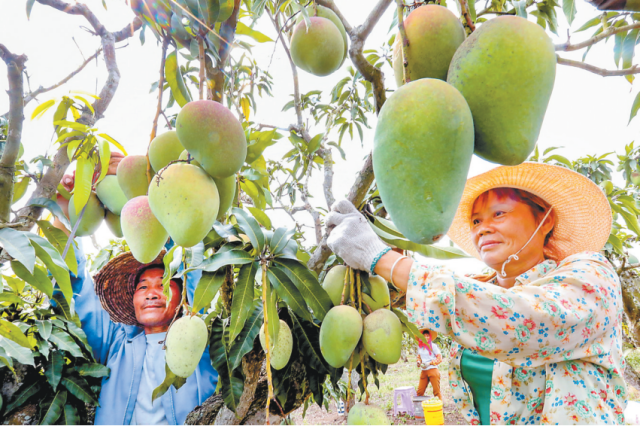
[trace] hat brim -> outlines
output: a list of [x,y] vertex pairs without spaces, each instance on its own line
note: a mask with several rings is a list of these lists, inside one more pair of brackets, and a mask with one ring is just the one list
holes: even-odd
[[94,278],[95,284],[95,291],[98,296],[103,307],[113,321],[127,325],[132,325],[141,326],[136,319],[133,301],[133,297],[135,290],[135,279],[141,269],[156,265],[164,269],[163,258],[166,252],[163,250],[154,261],[147,264],[143,264],[136,260],[131,252],[124,253],[110,260],[99,272]]
[[585,176],[563,167],[540,163],[526,162],[516,166],[500,166],[485,173],[468,179],[457,211],[448,233],[449,238],[465,252],[479,259],[479,255],[472,240],[470,229],[470,218],[474,202],[481,194],[491,189],[500,187],[515,188],[527,191],[543,199],[552,206],[555,216],[555,224],[551,238],[545,247],[546,256],[559,262],[570,255],[585,251],[600,251],[609,239],[612,223],[612,215],[607,197],[597,185]]

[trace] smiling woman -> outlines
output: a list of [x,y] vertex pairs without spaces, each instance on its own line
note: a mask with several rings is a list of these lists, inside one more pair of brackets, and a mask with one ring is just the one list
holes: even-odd
[[585,177],[568,169],[537,163],[525,163],[514,167],[500,167],[468,180],[448,236],[469,254],[480,259],[496,272],[475,279],[457,274],[443,266],[428,265],[401,255],[384,246],[356,208],[346,200],[336,203],[326,222],[331,234],[328,239],[329,247],[351,267],[363,267],[380,275],[401,291],[405,291],[408,317],[420,327],[448,335],[453,339],[449,375],[454,399],[470,424],[531,424],[550,423],[573,424],[623,424],[626,402],[626,384],[621,376],[623,369],[621,326],[622,303],[619,279],[610,263],[598,251],[604,246],[610,233],[612,218],[608,200],[599,187]]

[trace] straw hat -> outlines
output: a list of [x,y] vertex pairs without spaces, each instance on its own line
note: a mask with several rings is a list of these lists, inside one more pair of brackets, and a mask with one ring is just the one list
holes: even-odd
[[133,325],[140,326],[136,318],[133,300],[136,284],[136,280],[140,273],[151,266],[156,266],[164,268],[163,259],[166,252],[163,250],[157,258],[148,264],[143,264],[137,261],[130,252],[124,253],[110,260],[100,271],[94,278],[95,284],[95,291],[99,298],[103,307],[109,314],[113,321],[127,325]]
[[612,224],[612,215],[606,195],[596,184],[586,177],[567,168],[541,163],[526,162],[516,166],[500,166],[485,173],[468,179],[459,206],[448,234],[451,239],[468,254],[481,259],[472,240],[470,229],[470,218],[473,204],[479,195],[491,189],[502,187],[515,188],[527,191],[543,199],[553,207],[556,219],[553,233],[545,247],[546,256],[559,262],[570,255],[585,251],[600,251],[609,238]]
[[435,340],[437,337],[438,333],[433,330],[429,329],[425,327],[420,329],[419,330],[421,334],[425,332],[423,331],[429,331],[429,333],[431,337],[431,341],[435,341]]

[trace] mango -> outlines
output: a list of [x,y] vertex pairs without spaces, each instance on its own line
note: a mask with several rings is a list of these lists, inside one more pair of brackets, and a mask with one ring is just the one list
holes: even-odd
[[151,142],[149,146],[149,160],[154,170],[159,171],[168,165],[171,161],[178,160],[184,149],[179,139],[175,130],[171,130],[156,136]]
[[167,232],[162,226],[150,209],[147,196],[139,196],[128,201],[123,208],[120,221],[123,234],[135,259],[144,264],[150,263],[160,254],[169,236]]
[[166,339],[166,362],[171,371],[176,375],[183,378],[187,378],[192,375],[201,359],[204,351],[207,345],[208,337],[208,332],[207,327],[202,319],[198,316],[186,316],[175,321],[168,331]]
[[[329,8],[319,5],[311,3],[306,8],[309,17],[315,16],[328,19],[335,24],[342,36],[344,43],[344,52],[342,61],[340,65],[343,63],[346,58],[348,51],[348,37],[346,31],[342,22],[335,12]],[[295,24],[297,24],[304,20],[302,14],[299,14]]]
[[556,69],[556,56],[553,42],[539,25],[517,16],[500,16],[483,24],[460,46],[452,60],[446,81],[459,90],[467,101],[472,113],[475,126],[475,154],[486,160],[504,165],[516,165],[525,161],[534,148],[537,141],[554,84]]
[[[89,197],[87,205],[81,221],[76,231],[75,235],[80,237],[94,234],[102,222],[105,216],[105,210],[95,193],[92,192]],[[76,212],[74,204],[74,195],[72,195],[69,201],[68,207],[70,223],[72,227],[75,227],[80,212]]]
[[96,194],[100,200],[108,210],[116,215],[120,215],[122,210],[128,199],[122,190],[118,182],[117,176],[113,175],[107,175],[96,187]]
[[387,283],[381,276],[370,276],[369,279],[371,293],[371,297],[363,292],[362,297],[363,301],[374,311],[383,308],[390,309],[390,295]]
[[206,100],[187,102],[178,115],[176,121],[176,131],[182,145],[200,164],[203,169],[214,178],[224,178],[232,176],[240,170],[246,157],[247,149],[247,143],[242,125],[229,109],[217,102]]
[[138,196],[147,195],[147,192],[149,184],[147,176],[147,157],[142,155],[130,155],[121,160],[117,168],[116,174],[120,187],[127,198],[130,200]]
[[177,245],[184,247],[191,247],[201,242],[211,229],[217,217],[219,206],[219,197],[217,188],[212,178],[199,167],[183,163],[175,163],[164,169],[158,183],[155,178],[149,185],[149,205],[153,213]]
[[402,328],[401,323],[397,316],[391,311],[386,309],[379,309],[366,316],[364,322],[364,329],[362,337],[364,347],[370,357],[378,362],[384,364],[393,364],[399,361],[402,345]]
[[123,238],[123,234],[121,224],[121,217],[109,211],[106,211],[105,221],[109,230],[110,230],[115,237],[119,238]]
[[[188,160],[189,154],[190,153],[186,150],[183,150],[179,157],[179,160]],[[193,156],[191,156],[191,159],[189,164],[196,166],[201,167],[200,163],[196,160],[195,160]]]
[[328,364],[335,368],[343,367],[348,362],[362,335],[363,325],[362,319],[359,312],[351,306],[344,305],[336,306],[329,310],[321,325],[319,339],[321,352]]
[[411,241],[422,244],[431,244],[439,240],[447,231],[455,214],[465,185],[474,146],[473,123],[471,112],[464,98],[454,87],[440,80],[424,78],[403,85],[390,96],[381,109],[374,136],[373,167],[379,191],[385,207],[398,229]]
[[[445,81],[451,60],[457,49],[465,39],[466,33],[459,19],[450,10],[445,7],[433,4],[429,4],[414,9],[404,21],[405,30],[409,44],[407,51],[408,59],[407,76],[411,82],[423,78],[435,78]],[[404,58],[402,51],[402,38],[399,32],[396,36],[393,54],[393,66],[397,88],[403,85]]]
[[330,20],[326,18],[316,16],[310,18],[310,25],[308,29],[304,20],[295,26],[291,40],[291,56],[295,65],[304,70],[316,76],[325,76],[331,74],[339,68],[343,61],[345,54],[345,47],[343,38],[337,26]]
[[328,271],[323,281],[322,286],[328,294],[335,306],[340,305],[343,291],[345,285],[346,275],[348,271],[347,267],[343,265],[337,265]]
[[[270,362],[272,367],[277,370],[284,368],[288,363],[292,353],[293,341],[292,333],[287,323],[280,319],[280,324],[277,341],[274,346],[272,335],[270,338],[270,345],[272,349],[272,352],[270,356]],[[262,347],[266,352],[266,337],[264,331],[264,323],[260,330],[259,338]]]
[[349,411],[347,422],[347,425],[391,425],[390,421],[387,416],[384,410],[378,406],[374,405],[367,405],[364,403],[356,403]]

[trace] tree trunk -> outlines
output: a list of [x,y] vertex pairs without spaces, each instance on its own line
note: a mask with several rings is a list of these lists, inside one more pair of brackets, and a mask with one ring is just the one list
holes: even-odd
[[629,270],[621,273],[620,275],[623,303],[625,313],[629,321],[629,335],[634,341],[634,346],[637,347],[640,343],[640,276],[633,270]]

